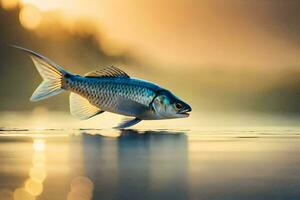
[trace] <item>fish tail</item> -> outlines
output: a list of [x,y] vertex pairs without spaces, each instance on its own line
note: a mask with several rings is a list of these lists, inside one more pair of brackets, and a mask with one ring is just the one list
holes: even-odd
[[62,80],[64,72],[50,65],[45,65],[45,63],[42,63],[36,60],[35,58],[31,57],[39,73],[43,79],[43,80],[33,93],[30,99],[30,101],[37,101],[51,97],[61,93],[65,90],[63,89],[62,88]]
[[33,51],[18,46],[12,45],[12,47],[19,49],[28,53],[33,61],[33,62],[39,73],[43,79],[41,83],[36,89],[32,95],[30,99],[30,101],[37,101],[51,97],[61,93],[64,91],[63,86],[63,79],[65,75],[69,75],[71,74],[66,71],[62,68],[62,67],[45,57]]

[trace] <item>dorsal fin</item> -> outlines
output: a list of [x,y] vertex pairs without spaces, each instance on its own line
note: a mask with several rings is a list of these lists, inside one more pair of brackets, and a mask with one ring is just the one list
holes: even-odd
[[117,77],[130,78],[128,74],[125,73],[125,72],[118,68],[113,66],[109,66],[111,67],[106,67],[106,68],[94,71],[88,72],[89,73],[85,74],[85,77]]

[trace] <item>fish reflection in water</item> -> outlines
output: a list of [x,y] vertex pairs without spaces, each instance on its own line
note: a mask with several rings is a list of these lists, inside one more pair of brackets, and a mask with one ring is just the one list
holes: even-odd
[[133,130],[123,130],[118,137],[113,139],[99,135],[97,136],[92,136],[88,134],[83,134],[83,149],[84,161],[88,177],[92,177],[93,181],[96,186],[94,192],[94,199],[187,199],[187,165],[188,161],[187,154],[187,138],[185,134],[179,132],[159,131],[150,131],[140,132]]
[[53,130],[34,131],[28,130],[0,131],[0,200],[25,199],[51,200],[130,199],[175,199],[252,200],[279,199],[290,200],[299,199],[300,165],[299,157],[300,149],[299,144],[300,140],[299,129],[287,132],[273,128],[267,135],[265,131],[250,133],[241,131],[230,133],[221,130],[221,134],[212,132],[186,131],[173,131],[163,130],[155,131],[74,129],[57,131]]
[[0,134],[0,200],[32,200],[36,199],[45,200],[51,199],[64,200],[117,199],[187,199],[187,136],[181,132],[159,131],[109,130],[80,130],[81,134],[65,134],[66,130],[61,134],[55,134],[50,131],[39,131],[37,135],[29,130],[17,132],[5,134]]

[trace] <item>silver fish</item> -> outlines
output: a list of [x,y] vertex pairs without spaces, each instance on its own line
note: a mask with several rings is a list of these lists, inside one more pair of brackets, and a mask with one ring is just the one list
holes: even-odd
[[188,117],[191,107],[186,103],[181,100],[169,91],[153,83],[135,78],[132,78],[123,71],[113,66],[90,72],[82,76],[72,74],[63,69],[62,67],[45,57],[33,51],[17,46],[12,46],[28,53],[32,59],[38,71],[43,79],[43,81],[34,92],[30,99],[32,101],[38,101],[61,93],[65,91],[70,91],[70,110],[71,114],[81,119],[88,119],[106,111],[109,112],[127,116],[133,117],[135,119],[125,120],[115,128],[125,128],[136,124],[143,120],[150,120],[167,119]]

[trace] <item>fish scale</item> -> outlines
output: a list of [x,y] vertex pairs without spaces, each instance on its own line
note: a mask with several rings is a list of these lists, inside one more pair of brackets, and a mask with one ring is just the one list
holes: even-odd
[[65,88],[82,96],[88,99],[90,103],[102,109],[108,109],[116,112],[122,108],[117,107],[120,103],[119,100],[121,97],[148,107],[155,95],[155,91],[156,91],[160,88],[155,85],[149,85],[145,87],[144,83],[137,79],[119,78],[93,78],[83,77],[76,75],[78,76],[71,76],[65,80],[66,83]]

